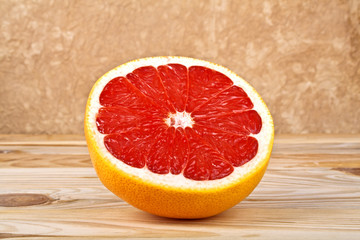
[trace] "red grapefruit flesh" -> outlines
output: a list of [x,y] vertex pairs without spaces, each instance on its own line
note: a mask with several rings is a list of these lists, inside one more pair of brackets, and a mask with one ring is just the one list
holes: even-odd
[[234,85],[232,80],[218,71],[202,66],[192,66],[188,68],[180,64],[167,64],[156,67],[150,66],[140,67],[122,77],[117,77],[108,82],[101,93],[99,100],[101,107],[97,113],[96,124],[99,132],[105,134],[104,143],[107,149],[113,156],[126,164],[136,168],[146,168],[155,174],[182,174],[186,178],[199,181],[220,179],[229,175],[234,171],[234,167],[238,167],[250,161],[258,153],[258,140],[250,135],[260,133],[262,126],[262,120],[257,111],[253,109],[254,105],[243,89]]

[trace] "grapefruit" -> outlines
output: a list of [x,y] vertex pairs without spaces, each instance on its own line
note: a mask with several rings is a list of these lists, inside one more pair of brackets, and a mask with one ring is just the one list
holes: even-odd
[[92,162],[99,178],[108,189],[128,203],[147,212],[161,216],[175,218],[202,218],[212,216],[232,207],[249,195],[260,181],[267,167],[272,148],[274,135],[273,121],[269,111],[259,94],[244,80],[226,68],[206,61],[183,57],[151,57],[132,61],[119,66],[102,76],[95,84],[90,93],[86,107],[85,120],[85,134]]

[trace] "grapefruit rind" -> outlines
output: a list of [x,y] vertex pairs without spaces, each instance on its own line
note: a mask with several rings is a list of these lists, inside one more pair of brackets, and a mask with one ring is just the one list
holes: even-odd
[[[86,137],[94,165],[100,178],[104,174],[98,171],[98,165],[111,169],[117,169],[118,174],[128,177],[134,181],[147,185],[157,186],[161,189],[168,189],[183,191],[199,191],[202,193],[216,191],[219,189],[228,189],[251,177],[262,169],[265,171],[272,149],[274,134],[274,130],[273,121],[269,111],[259,94],[255,91],[253,87],[240,77],[228,69],[219,65],[205,61],[186,57],[151,57],[136,60],[126,63],[115,68],[104,75],[97,81],[90,92],[85,115],[85,129]],[[257,111],[262,119],[262,128],[259,134],[251,134],[249,135],[257,139],[259,147],[257,155],[252,160],[241,166],[235,167],[233,173],[226,177],[220,179],[207,181],[196,181],[185,178],[182,174],[174,175],[170,173],[163,175],[154,173],[144,167],[140,169],[129,166],[111,155],[104,145],[104,139],[105,135],[98,132],[96,125],[96,115],[101,107],[99,97],[106,84],[115,77],[124,76],[137,68],[150,65],[156,67],[162,65],[170,64],[175,63],[181,64],[187,67],[194,66],[202,66],[213,69],[226,75],[234,82],[234,85],[241,87],[248,95],[254,105],[253,109]],[[254,187],[256,186],[261,179],[263,172]],[[106,187],[106,181],[103,181]]]

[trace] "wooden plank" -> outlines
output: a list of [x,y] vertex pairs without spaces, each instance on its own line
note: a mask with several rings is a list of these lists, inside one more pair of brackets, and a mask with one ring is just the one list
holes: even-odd
[[[88,154],[48,154],[50,153],[42,154],[35,154],[19,152],[13,152],[8,154],[0,154],[0,168],[45,168],[49,167],[53,168],[74,167],[74,168],[83,167],[92,167],[92,163]],[[46,152],[50,152],[48,149]]]
[[[26,145],[59,145],[68,146],[81,145],[86,146],[85,137],[82,135],[0,135],[0,145],[15,145],[19,146]],[[360,143],[360,134],[344,135],[316,134],[310,135],[287,135],[282,134],[278,135],[275,135],[275,145],[278,144],[292,145],[293,144],[304,144],[308,145],[315,144],[345,144],[349,143],[356,144]]]
[[276,134],[275,137],[275,143],[286,143],[299,144],[303,144],[330,143],[359,143],[360,141],[360,134],[302,134],[298,135],[292,134]]
[[24,153],[33,154],[55,154],[60,155],[64,154],[79,155],[88,155],[88,150],[87,146],[69,146],[57,145],[59,146],[53,145],[35,145],[31,146],[25,145],[27,146],[15,145],[2,145],[4,146],[0,146],[0,154]]
[[[278,206],[285,208],[347,208],[360,208],[360,192],[359,177],[355,175],[347,174],[343,172],[321,168],[317,169],[302,169],[282,170],[270,168],[266,173],[262,181],[252,194],[242,204],[247,206],[265,208],[272,208]],[[43,206],[33,206],[33,208],[89,208],[96,207],[100,205],[104,207],[108,204],[111,206],[119,203],[119,199],[107,190],[106,190],[97,177],[95,171],[91,168],[35,168],[31,169],[27,168],[13,168],[11,169],[0,169],[0,194],[17,193],[33,193],[44,194],[56,200],[49,205]]]
[[[5,168],[20,167],[24,168],[33,167],[90,167],[92,166],[88,151],[86,147],[79,149],[67,148],[65,149],[61,147],[56,148],[45,146],[43,147],[39,147],[35,149],[11,150],[0,152],[0,168]],[[343,153],[337,154],[303,154],[295,153],[283,154],[274,152],[271,156],[270,167],[275,168],[288,168],[311,167],[346,168],[360,168],[360,154],[347,154]]]
[[[54,167],[92,167],[91,161],[88,152],[87,148],[74,150],[75,149],[62,149],[64,148],[57,149],[45,147],[40,147],[35,150],[29,151],[20,151],[16,150],[5,153],[4,152],[0,153],[0,168],[8,168],[19,167],[23,168]],[[273,153],[271,157],[270,164],[270,168],[288,168],[311,167],[344,168],[353,168],[355,169],[360,167],[360,154],[287,154]]]
[[346,239],[356,239],[360,233],[358,229],[360,210],[318,209],[288,209],[236,208],[211,218],[191,221],[167,219],[158,217],[130,208],[108,208],[110,209],[42,210],[17,210],[3,211],[1,216],[7,220],[0,220],[0,228],[6,233],[15,235],[20,233],[26,236],[43,236],[49,237],[62,236],[69,236],[74,237],[79,236],[133,238],[152,238],[211,237],[219,237],[223,238],[230,237],[251,237],[257,239],[278,239],[282,236],[289,236],[295,240],[298,233],[304,239],[318,239],[319,236],[323,237],[327,235],[332,240],[334,236]]
[[0,134],[0,145],[59,145],[57,144],[64,145],[68,145],[72,146],[81,144],[82,145],[86,145],[85,139],[85,135],[37,135],[15,134]]

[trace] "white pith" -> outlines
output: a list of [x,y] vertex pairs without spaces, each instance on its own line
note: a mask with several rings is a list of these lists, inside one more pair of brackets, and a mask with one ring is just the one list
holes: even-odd
[[188,127],[192,128],[194,121],[191,116],[191,114],[185,111],[181,112],[176,111],[178,112],[174,113],[169,113],[169,114],[168,118],[164,119],[164,121],[167,125],[169,127],[173,127],[177,128],[180,127],[184,129],[187,127]]
[[[90,128],[90,133],[95,140],[100,152],[113,164],[122,171],[151,183],[174,187],[178,187],[184,189],[211,189],[231,184],[253,170],[266,159],[269,151],[268,145],[271,143],[273,134],[273,122],[270,113],[260,97],[253,88],[244,80],[226,68],[206,61],[183,57],[154,57],[136,60],[122,65],[108,72],[99,79],[90,97],[89,110],[86,115],[87,127]],[[204,66],[222,73],[229,77],[234,83],[234,85],[241,87],[248,95],[254,105],[253,109],[258,112],[262,119],[262,128],[259,134],[251,135],[257,139],[259,146],[257,155],[249,162],[239,167],[234,167],[234,171],[228,176],[222,179],[206,181],[197,181],[185,178],[182,174],[174,175],[170,173],[163,175],[154,173],[145,168],[140,169],[129,166],[113,156],[109,153],[104,144],[104,139],[105,135],[98,132],[96,124],[96,114],[101,106],[99,102],[99,97],[106,84],[111,80],[116,77],[125,75],[140,67],[150,65],[156,67],[171,63],[178,63],[187,67],[194,66]],[[186,115],[182,113],[176,117],[182,125],[193,124]],[[166,125],[168,120],[164,119]]]

